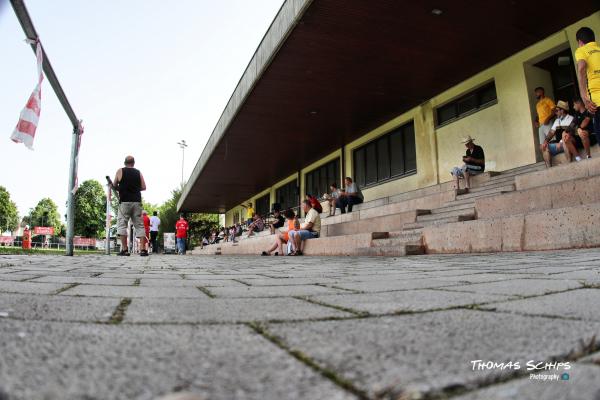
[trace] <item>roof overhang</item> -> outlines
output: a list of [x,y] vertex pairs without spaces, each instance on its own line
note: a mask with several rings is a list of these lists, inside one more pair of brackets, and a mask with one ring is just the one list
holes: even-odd
[[212,212],[222,213],[376,127],[492,65],[598,10],[594,0],[584,0],[564,13],[549,5],[542,7],[536,2],[524,0],[481,1],[447,0],[409,2],[393,0],[368,1],[360,0],[286,0],[241,78],[195,167],[181,197],[178,208],[183,211]]

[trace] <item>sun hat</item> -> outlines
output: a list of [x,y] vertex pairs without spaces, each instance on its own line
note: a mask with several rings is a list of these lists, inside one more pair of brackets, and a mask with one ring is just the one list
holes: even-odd
[[556,107],[559,108],[563,109],[565,111],[569,111],[569,104],[567,102],[560,100],[557,103]]
[[468,136],[462,139],[461,142],[461,143],[466,144],[470,142],[474,142],[476,140],[469,135]]

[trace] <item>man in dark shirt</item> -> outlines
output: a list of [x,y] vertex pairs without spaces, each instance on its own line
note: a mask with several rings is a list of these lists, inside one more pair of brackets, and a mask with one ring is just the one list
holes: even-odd
[[464,165],[461,167],[455,167],[450,173],[456,178],[456,189],[460,189],[459,178],[464,177],[465,181],[465,185],[468,190],[470,187],[470,177],[485,172],[485,156],[482,147],[474,144],[474,139],[468,136],[461,141],[467,148],[465,155],[463,158]]
[[135,161],[133,156],[127,156],[124,163],[125,167],[119,169],[116,173],[113,183],[119,193],[118,227],[117,232],[121,240],[121,250],[118,256],[128,256],[130,255],[127,249],[128,223],[131,218],[136,233],[136,237],[140,239],[141,249],[140,255],[145,256],[149,255],[146,249],[146,238],[145,229],[142,216],[141,191],[146,190],[145,182],[141,172],[134,167]]
[[598,138],[595,137],[594,132],[594,126],[593,115],[586,109],[582,100],[579,98],[574,100],[573,107],[575,111],[574,119],[574,123],[576,127],[576,135],[573,137],[569,136],[568,139],[574,141],[574,145],[578,149],[584,148],[587,158],[591,158],[590,146],[595,144]]

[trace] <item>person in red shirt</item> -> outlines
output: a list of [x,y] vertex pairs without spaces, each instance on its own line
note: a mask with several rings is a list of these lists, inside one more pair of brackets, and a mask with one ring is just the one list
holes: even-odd
[[176,239],[178,254],[183,255],[186,251],[186,246],[187,232],[189,229],[188,222],[185,220],[183,215],[180,215],[180,219],[177,222],[175,226],[176,232]]
[[307,194],[306,196],[306,200],[310,201],[312,208],[314,208],[319,214],[323,212],[321,203],[320,202],[318,199],[310,194]]
[[144,250],[148,251],[148,239],[150,235],[150,219],[148,216],[146,211],[142,211],[142,216],[145,232],[146,240],[144,244],[141,245],[145,248],[141,249]]

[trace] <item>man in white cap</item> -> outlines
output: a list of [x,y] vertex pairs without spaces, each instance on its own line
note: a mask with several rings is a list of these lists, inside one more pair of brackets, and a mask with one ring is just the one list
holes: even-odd
[[[548,133],[540,146],[546,166],[548,168],[552,166],[552,157],[565,151],[569,152],[567,156],[568,161],[571,158],[569,150],[565,145],[566,129],[570,127],[574,122],[573,116],[569,115],[569,106],[567,102],[561,100],[557,102],[556,109],[557,118],[555,119],[550,131]],[[579,156],[577,155],[577,161],[579,161]]]
[[470,177],[484,172],[485,168],[485,155],[482,147],[474,144],[474,140],[471,136],[467,136],[460,141],[467,147],[465,156],[463,158],[464,165],[461,167],[454,167],[451,173],[456,178],[456,189],[460,189],[460,185],[459,181],[461,177],[465,179],[465,185],[466,189],[470,189]]

